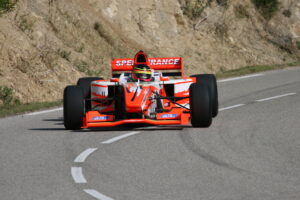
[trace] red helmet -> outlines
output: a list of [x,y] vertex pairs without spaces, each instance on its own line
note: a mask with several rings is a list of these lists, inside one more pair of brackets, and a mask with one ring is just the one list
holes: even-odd
[[152,72],[150,67],[144,64],[139,64],[135,66],[134,65],[132,72],[132,77],[134,80],[138,80],[146,82],[148,82],[152,80]]

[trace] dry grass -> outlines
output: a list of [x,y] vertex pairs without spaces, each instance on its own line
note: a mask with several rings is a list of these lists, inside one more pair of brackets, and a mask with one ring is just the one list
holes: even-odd
[[42,102],[25,104],[13,105],[4,105],[0,106],[0,117],[4,117],[19,114],[34,111],[44,109],[53,107],[60,106],[62,105],[62,101],[56,101],[54,102]]
[[231,70],[225,71],[221,71],[216,74],[217,78],[222,78],[233,77],[250,74],[266,71],[274,70],[283,69],[291,67],[295,67],[300,66],[300,62],[293,62],[295,63],[291,63],[282,65],[262,65],[248,66],[243,68]]

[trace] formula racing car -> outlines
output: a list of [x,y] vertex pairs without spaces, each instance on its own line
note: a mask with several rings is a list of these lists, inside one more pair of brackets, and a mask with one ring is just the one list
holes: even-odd
[[140,50],[133,59],[114,59],[111,64],[112,76],[111,80],[104,80],[98,77],[85,77],[78,80],[77,85],[67,86],[64,91],[63,105],[64,111],[64,125],[66,129],[75,130],[75,129],[97,127],[110,127],[126,124],[171,125],[186,125],[190,124],[194,127],[209,127],[212,122],[212,118],[217,116],[218,112],[218,95],[216,79],[214,75],[210,74],[201,74],[185,77],[183,67],[183,59],[179,57],[159,58],[148,58],[147,54]]

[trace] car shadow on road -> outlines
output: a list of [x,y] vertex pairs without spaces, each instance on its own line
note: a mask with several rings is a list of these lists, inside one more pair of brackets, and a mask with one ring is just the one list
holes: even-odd
[[134,130],[130,127],[129,128],[127,127],[121,127],[117,126],[115,127],[99,127],[84,129],[73,130],[73,132],[103,132],[118,131],[130,131]]
[[[58,117],[60,118],[50,118],[42,119],[42,121],[49,122],[49,127],[48,127],[34,128],[29,129],[27,130],[36,131],[64,131],[66,130],[63,125],[64,125],[63,122],[63,117]],[[53,125],[55,126],[57,127],[50,127],[51,126]],[[60,126],[61,127],[58,127],[56,126]]]
[[179,125],[166,125],[164,126],[150,126],[138,128],[133,129],[135,130],[144,131],[167,131],[178,130],[182,130],[186,128],[192,128],[191,126]]
[[43,121],[52,122],[58,122],[53,124],[54,125],[64,125],[63,120],[63,119],[61,116],[60,118],[52,119],[43,119]]
[[137,124],[132,124],[128,125],[123,125],[112,127],[102,127],[83,129],[77,130],[73,130],[73,132],[100,132],[119,131],[125,131],[123,132],[130,131],[143,131],[147,132],[158,131],[167,131],[182,130],[185,128],[193,128],[190,126],[179,126],[181,125],[175,126],[153,126]]
[[63,127],[61,128],[33,128],[27,130],[36,131],[65,131],[65,128]]
[[43,119],[43,121],[56,122],[63,122],[63,117],[59,117],[61,118],[47,119]]

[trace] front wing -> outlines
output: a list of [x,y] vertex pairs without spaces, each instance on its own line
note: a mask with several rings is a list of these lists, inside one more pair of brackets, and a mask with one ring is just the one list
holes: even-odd
[[185,110],[187,109],[179,108],[175,108],[171,111],[173,112],[157,113],[156,115],[156,119],[150,119],[146,118],[142,119],[132,119],[114,120],[114,115],[103,115],[96,111],[88,111],[83,119],[83,124],[82,128],[101,127],[111,127],[126,124],[139,124],[160,125],[185,125],[189,124],[190,117],[190,113]]

